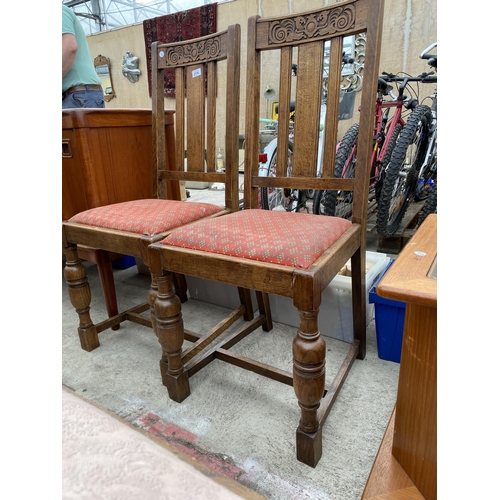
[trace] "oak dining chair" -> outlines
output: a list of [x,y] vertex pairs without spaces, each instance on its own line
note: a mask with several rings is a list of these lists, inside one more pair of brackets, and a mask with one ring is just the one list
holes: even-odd
[[[147,247],[152,243],[161,240],[173,230],[201,219],[216,218],[239,210],[238,171],[239,152],[238,145],[241,31],[239,24],[233,24],[225,30],[203,37],[170,44],[152,43],[152,128],[155,174],[153,178],[155,198],[135,200],[94,208],[78,213],[63,223],[63,247],[66,257],[64,272],[71,302],[79,316],[78,332],[82,349],[90,351],[99,346],[99,333],[127,320],[152,328],[150,314],[144,314],[154,300],[156,285],[154,278],[149,296],[145,294],[145,302],[95,324],[90,317],[91,294],[85,267],[78,256],[78,246],[83,245],[99,250],[141,258],[148,265]],[[167,199],[166,184],[181,181],[223,183],[225,188],[225,206],[208,203]],[[175,69],[176,83],[175,116],[175,143],[165,144],[165,124],[164,73],[166,69]],[[224,146],[226,161],[224,170],[216,169],[216,147]],[[187,299],[184,286],[178,286],[182,301]],[[220,138],[215,134],[219,123],[222,131]],[[182,282],[184,275],[176,274],[177,281]]]
[[[248,20],[247,42],[244,187],[244,208],[222,217],[202,220],[176,230],[149,247],[149,261],[158,289],[153,309],[153,324],[162,348],[161,375],[171,399],[181,402],[191,394],[189,379],[216,358],[293,387],[301,411],[296,436],[297,459],[312,467],[316,466],[322,454],[322,431],[324,423],[355,360],[364,358],[366,351],[366,280],[365,275],[367,206],[374,119],[383,14],[383,0],[352,0],[309,11],[268,18],[253,16]],[[174,293],[171,273],[186,274],[235,286],[237,291],[253,290],[257,292],[257,316],[223,336],[218,324],[210,330],[210,336],[192,345],[183,346],[185,335],[181,303]],[[356,173],[353,179],[334,178],[344,37],[366,34]],[[354,339],[341,365],[337,367],[325,366],[325,341],[317,326],[323,291],[350,258],[352,267],[352,306]],[[300,319],[298,331],[289,344],[293,356],[292,371],[288,372],[234,351],[236,344],[257,328],[269,332],[273,327],[268,293],[291,298]],[[353,221],[309,213],[259,209],[259,194],[262,188],[291,191],[295,189],[353,191]],[[259,141],[261,106],[269,72],[279,72],[279,109],[287,109],[290,102],[295,101],[295,129],[292,166],[289,172],[289,154],[288,119],[278,123],[276,176],[259,176]],[[316,176],[321,105],[324,99],[327,108],[324,126],[325,142],[322,175]],[[239,307],[229,315],[226,326],[232,326],[235,315],[243,315]],[[296,64],[296,76],[292,79],[292,64]],[[327,371],[331,383],[326,385]],[[220,385],[212,390],[224,390]]]

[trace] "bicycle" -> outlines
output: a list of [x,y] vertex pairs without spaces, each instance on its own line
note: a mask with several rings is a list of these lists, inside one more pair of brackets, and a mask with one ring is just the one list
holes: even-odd
[[[385,171],[389,163],[398,138],[405,124],[404,108],[410,113],[418,105],[418,101],[415,97],[410,98],[404,93],[410,82],[419,81],[419,79],[408,76],[401,77],[389,73],[383,72],[378,81],[377,97],[374,124],[373,151],[371,159],[370,188],[369,196],[378,200],[384,180]],[[313,213],[322,215],[335,216],[350,219],[352,212],[352,193],[340,191],[317,191],[313,203]],[[335,170],[335,177],[353,178],[355,172],[357,153],[358,123],[350,127],[337,147]],[[400,82],[397,97],[393,92],[393,87],[388,83]]]
[[[437,88],[431,96],[432,106],[420,104],[415,108],[409,117],[396,145],[386,172],[378,204],[376,228],[379,234],[385,237],[392,237],[397,230],[406,212],[409,205],[413,200],[420,201],[425,199],[429,196],[437,178]],[[437,70],[437,55],[428,53],[438,45],[434,43],[422,52],[420,58],[428,60],[428,64]],[[433,77],[434,72],[420,74],[420,83],[437,83],[437,77]],[[429,203],[433,203],[435,198],[437,209],[437,185],[435,196],[432,197]]]
[[[426,200],[418,219],[417,227],[419,227],[428,215],[433,213],[437,213],[437,87],[429,98],[432,100],[431,109],[433,117],[433,122],[431,128],[431,136],[426,157],[422,166],[418,181],[415,197],[416,200]],[[436,47],[438,43],[434,43],[421,53],[420,58],[427,60],[429,65],[437,70],[437,56],[429,53],[432,49]],[[424,179],[425,172],[430,172],[430,176]]]

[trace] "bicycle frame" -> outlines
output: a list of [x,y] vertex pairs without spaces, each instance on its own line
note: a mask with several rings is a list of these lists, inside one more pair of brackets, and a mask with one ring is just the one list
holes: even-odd
[[[402,117],[403,107],[406,102],[402,93],[406,83],[404,81],[400,88],[399,97],[394,96],[391,91],[387,92],[393,97],[393,101],[384,100],[383,95],[383,91],[379,89],[376,104],[374,128],[374,144],[371,159],[371,166],[370,185],[374,184],[380,173],[380,167],[382,164],[391,138],[398,123],[403,127],[405,123]],[[356,154],[357,148],[357,144],[355,144],[346,162],[340,177],[344,177],[347,168]],[[395,108],[394,115],[389,119],[389,113],[391,108]],[[387,124],[390,125],[386,131]]]

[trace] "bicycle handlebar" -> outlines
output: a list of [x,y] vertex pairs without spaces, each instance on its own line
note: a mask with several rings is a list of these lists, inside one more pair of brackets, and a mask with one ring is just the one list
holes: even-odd
[[432,44],[423,51],[420,56],[421,59],[428,59],[431,57],[435,57],[427,53],[437,46],[437,42],[435,42]]
[[433,77],[430,75],[434,75],[434,72],[424,73],[415,77],[406,76],[402,77],[391,73],[383,72],[382,71],[382,75],[383,76],[379,77],[379,81],[382,80],[386,82],[403,82],[404,87],[409,82],[432,83],[437,83],[437,77]]
[[432,67],[437,68],[437,55],[433,54],[429,54],[430,51],[437,46],[437,42],[436,42],[432,44],[427,48],[420,54],[420,58],[423,59],[427,60],[429,65]]

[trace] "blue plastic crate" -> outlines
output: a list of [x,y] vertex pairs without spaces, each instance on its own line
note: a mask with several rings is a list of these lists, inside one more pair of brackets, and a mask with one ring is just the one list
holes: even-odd
[[125,255],[115,260],[112,263],[112,267],[116,269],[121,269],[119,270],[127,269],[135,265],[136,265],[136,261],[134,257]]
[[386,268],[369,291],[369,303],[374,303],[375,315],[375,325],[377,341],[378,354],[379,358],[399,363],[401,356],[402,343],[406,306],[406,302],[397,301],[384,298],[377,295],[376,291],[376,287],[380,280],[385,274],[394,261],[394,259],[389,262]]

